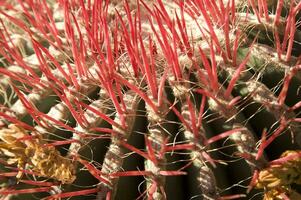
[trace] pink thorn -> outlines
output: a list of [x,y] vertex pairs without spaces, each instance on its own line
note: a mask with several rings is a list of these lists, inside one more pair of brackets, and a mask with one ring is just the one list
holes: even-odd
[[151,160],[153,163],[158,164],[155,162],[157,162],[156,160],[152,160],[150,156],[148,156],[150,155],[146,153],[127,143],[123,141],[119,142],[126,148],[134,152],[148,160]]
[[78,196],[82,196],[95,193],[99,192],[99,189],[98,188],[94,188],[92,189],[88,189],[77,191],[72,192],[68,192],[57,194],[52,195],[44,199],[47,200],[54,200],[64,198]]
[[[49,53],[48,49],[47,49],[41,45],[41,44],[34,40],[33,41],[34,45],[36,45],[36,47],[43,51],[47,57],[48,57],[58,70],[62,73],[64,77],[70,85],[71,83],[70,74],[73,78],[74,77],[74,73],[71,71],[70,70],[68,75],[65,71],[54,57]],[[74,83],[77,87],[78,89],[78,83],[76,83],[78,82]],[[67,63],[68,66],[71,66],[69,65],[71,64]]]
[[[210,17],[211,17],[213,22],[218,23],[220,23],[220,20],[218,16],[216,15],[219,14],[218,11],[218,9],[214,9],[217,7],[214,8],[212,4],[212,2],[213,2],[215,1],[208,0],[204,0],[204,5],[206,5],[206,10],[207,8],[209,15],[210,13]],[[216,7],[216,4],[215,5]]]
[[85,107],[86,109],[91,111],[107,122],[113,126],[120,128],[122,128],[120,124],[118,124],[113,120],[109,117],[103,113],[92,107],[83,103],[84,102],[79,102],[81,106]]
[[158,187],[157,188],[157,184],[154,180],[153,182],[148,190],[148,195],[149,193],[148,198],[148,200],[155,200],[153,198],[153,194],[154,194]]
[[291,3],[290,7],[289,11],[290,10],[289,14],[286,20],[286,25],[284,34],[283,39],[282,47],[282,51],[285,51],[286,45],[287,47],[287,42],[290,32],[290,30],[291,26],[295,26],[295,24],[291,24],[292,20],[293,17],[294,19],[293,12],[293,3]]
[[203,118],[205,107],[206,100],[206,96],[204,95],[203,94],[200,106],[198,120],[197,125],[197,129],[199,129],[202,125]]
[[237,194],[235,195],[230,195],[219,197],[218,200],[227,200],[236,199],[248,197],[244,194]]
[[226,50],[227,54],[227,56],[230,60],[232,58],[230,45],[230,35],[229,31],[230,27],[229,20],[230,22],[230,1],[228,1],[225,13],[226,13],[224,17],[223,22],[224,23],[223,26],[225,41]]
[[170,68],[172,69],[173,73],[177,80],[181,78],[182,78],[181,70],[178,62],[177,49],[177,41],[179,41],[179,37],[174,27],[174,22],[173,22],[171,27],[170,27],[173,40],[171,45],[168,39],[168,34],[166,29],[163,25],[162,20],[159,16],[158,12],[154,13],[156,19],[158,24],[159,29],[161,34],[161,39],[154,27],[151,19],[149,19],[152,30],[153,30],[166,58]]
[[240,76],[240,75],[245,68],[250,56],[251,51],[254,43],[255,43],[255,38],[253,42],[251,45],[250,49],[248,53],[242,62],[237,69],[232,77],[226,90],[224,96],[226,97],[224,98],[229,98],[230,95],[235,85],[235,84],[239,78]]
[[71,14],[75,25],[78,33],[79,35],[79,45],[77,55],[74,56],[78,56],[78,58],[74,57],[77,69],[77,71],[80,77],[86,76],[87,74],[87,67],[85,65],[85,55],[87,51],[81,32],[80,28],[76,19],[74,15],[75,14]]
[[278,0],[277,5],[275,16],[274,21],[274,26],[277,26],[279,23],[280,18],[282,9],[283,8],[283,4],[284,0]]
[[69,144],[74,143],[82,143],[78,140],[74,139],[67,139],[69,140],[64,141],[66,140],[58,141],[54,142],[45,144],[43,145],[44,147],[53,146],[57,146]]
[[158,4],[159,2],[159,7],[161,8],[157,8],[156,5],[154,5],[161,14],[162,12],[162,15],[164,19],[164,20],[167,24],[170,29],[172,26],[171,18],[170,17],[167,12],[163,3],[162,0],[157,0]]
[[235,0],[231,0],[231,8],[232,20],[232,24],[235,24],[236,22],[235,23],[236,19],[236,13]]
[[[47,78],[52,80],[64,90],[67,90],[67,88],[63,82],[55,77],[48,66],[48,64],[43,55],[40,48],[42,46],[38,42],[33,39],[32,38],[33,46],[34,50],[37,56],[38,60],[40,64],[40,69],[44,74]],[[55,87],[51,85],[53,84],[49,84],[49,86],[53,87]],[[67,76],[66,73],[65,75]]]
[[301,2],[299,2],[293,10],[294,15],[298,14],[296,13],[299,12],[301,9]]
[[200,10],[203,15],[203,16],[208,27],[212,38],[216,46],[218,51],[221,51],[222,48],[221,47],[218,39],[216,35],[213,27],[212,22],[210,19],[210,18],[207,13],[205,8],[204,7],[203,2],[199,0],[197,0],[197,4]]
[[90,128],[89,130],[98,132],[112,134],[112,135],[116,135],[119,134],[110,128],[106,128],[96,127],[92,127],[94,128]]
[[[155,70],[151,69],[155,67],[156,66],[153,66],[149,65],[149,63],[144,46],[141,35],[140,34],[139,40],[142,53],[142,58],[143,62],[142,66],[144,67],[146,79],[148,84],[147,84],[150,89],[152,95],[154,99],[156,99],[158,98],[157,93],[158,87],[157,89],[156,76]],[[150,43],[151,45],[151,42]]]
[[216,160],[212,159],[211,157],[207,152],[203,151],[202,150],[201,154],[204,159],[205,160],[209,162],[212,166],[214,168],[216,168],[216,163],[215,165]]
[[31,33],[30,29],[20,20],[17,19],[7,14],[1,9],[0,11],[0,15],[1,14],[8,18],[9,20],[22,29],[26,32],[29,33]]
[[208,91],[204,89],[198,89],[194,90],[194,91],[200,94],[204,95],[213,99],[216,103],[220,105],[221,104],[219,100],[213,95],[215,94],[213,94]]
[[[287,125],[287,121],[286,123],[285,119],[282,118],[280,122],[280,125],[274,132],[266,141],[265,139],[265,143],[262,143],[260,148],[262,148],[262,150],[260,151],[262,155],[263,150],[278,137],[281,133],[286,127]],[[259,156],[261,155],[257,154],[257,158],[259,158]]]
[[67,130],[72,132],[76,132],[73,128],[65,124],[65,123],[55,119],[52,117],[44,113],[37,111],[36,110],[37,115],[43,122],[44,123],[37,122],[40,126],[44,127],[45,127],[45,125],[49,124],[45,121],[47,120],[52,122],[56,125],[61,127]]
[[217,90],[219,86],[218,79],[218,73],[216,59],[216,52],[214,50],[213,44],[211,39],[209,46],[210,44],[210,48],[211,68],[212,72],[211,70],[213,80],[211,80],[212,82],[212,87],[215,92]]
[[225,13],[224,1],[222,0],[218,0],[219,2],[219,4],[221,11],[222,14]]
[[0,112],[0,118],[2,118],[12,123],[22,127],[25,129],[29,130],[33,130],[33,127],[32,127],[25,123],[21,121],[20,121],[14,117],[11,116],[7,114]]
[[[0,74],[3,75],[9,76],[12,80],[19,81],[19,82],[30,86],[34,88],[38,89],[40,88],[36,86],[45,87],[45,85],[39,81],[40,79],[33,78],[29,75],[21,73],[15,72],[10,71],[5,68],[0,68]],[[22,66],[21,64],[20,66]]]
[[30,135],[26,136],[16,139],[16,141],[21,141],[32,140],[36,138],[38,138],[38,136],[36,135]]
[[[172,29],[173,41],[173,45],[171,49],[170,47],[170,54],[172,59],[170,60],[172,61],[171,64],[172,64],[171,66],[174,70],[175,74],[175,78],[176,76],[177,80],[179,80],[183,77],[181,67],[180,68],[177,52],[177,43],[175,35],[177,35],[177,34],[174,28]],[[174,23],[173,24],[174,26]]]
[[85,160],[80,159],[78,156],[75,156],[77,161],[78,161],[87,168],[87,169],[91,175],[92,175],[101,182],[107,184],[105,185],[111,186],[111,185],[110,181],[102,177],[103,173],[94,166]]
[[[212,69],[208,60],[205,54],[201,48],[200,46],[199,49],[199,53],[201,57],[203,65],[205,69],[206,70],[210,80],[211,80],[210,85],[211,85],[213,90],[216,91],[214,90],[218,89],[215,83],[215,79],[213,73],[212,74]],[[216,87],[213,87],[214,86]]]
[[287,156],[279,158],[279,159],[274,160],[269,163],[270,166],[275,165],[283,165],[283,164],[292,160],[301,158],[301,152],[295,152],[297,153],[293,153]]
[[158,157],[160,159],[164,159],[165,155],[165,154],[167,150],[166,151],[168,141],[169,139],[169,137],[166,137],[163,142],[161,146],[161,148],[159,152]]
[[40,188],[21,189],[19,190],[11,189],[6,189],[0,190],[0,194],[3,195],[7,195],[12,194],[16,195],[17,194],[28,194],[40,192],[48,192],[52,190],[52,187],[42,187]]
[[177,171],[160,171],[160,173],[159,171],[160,175],[165,176],[174,176],[187,175],[187,172]]
[[59,36],[58,38],[58,34],[59,34],[57,29],[53,18],[53,14],[49,8],[47,4],[46,0],[43,0],[42,3],[47,13],[48,18],[50,22],[49,26],[50,30],[51,31],[53,36],[55,36],[55,39],[57,43],[60,48],[62,47],[62,42],[60,38]]
[[70,65],[71,64],[67,62],[66,64],[68,69],[69,75],[71,77],[66,78],[67,82],[69,79],[69,84],[72,85],[74,85],[75,89],[77,90],[81,89],[80,88],[77,78],[74,73],[74,71]]
[[84,0],[80,0],[80,2],[79,0],[80,6],[82,10],[83,19],[85,24],[85,26],[87,29],[90,25],[89,24],[89,16],[86,8],[84,2]]
[[241,100],[241,98],[242,97],[238,96],[234,98],[230,100],[230,101],[226,107],[229,109],[233,108],[237,103],[238,105],[239,100]]
[[281,107],[285,102],[285,101],[289,87],[290,83],[292,79],[296,74],[300,69],[301,71],[301,65],[296,65],[298,66],[293,67],[290,71],[288,75],[286,75],[284,81],[282,89],[278,97],[278,103]]
[[258,149],[257,155],[256,156],[256,160],[259,160],[263,154],[265,146],[263,145],[267,142],[266,141],[267,132],[265,128],[262,133],[261,139],[261,143]]
[[198,138],[199,136],[199,129],[198,131],[196,126],[197,124],[196,117],[196,113],[195,108],[192,104],[192,101],[191,103],[189,96],[188,98],[187,96],[186,101],[188,105],[188,108],[190,117],[189,121],[190,119],[190,125],[195,138]]
[[[187,52],[191,51],[191,46],[189,42],[189,39],[187,33],[186,26],[183,14],[183,10],[181,8],[181,12],[182,24],[181,21],[178,16],[176,12],[176,21],[180,31],[183,43],[184,43],[186,50],[187,53],[190,54]],[[190,56],[192,55],[187,55]]]
[[180,112],[173,106],[171,107],[170,107],[173,111],[175,114],[187,129],[192,132],[192,130],[190,126],[186,120],[184,118]]
[[116,11],[117,16],[120,22],[122,28],[123,38],[124,39],[125,47],[127,52],[132,66],[135,76],[137,76],[138,72],[138,63],[137,63],[139,59],[137,54],[138,50],[137,34],[136,33],[137,31],[135,26],[130,22],[132,21],[130,17],[128,17],[130,29],[131,37],[129,34],[125,23],[120,15],[118,11]]
[[195,144],[179,144],[177,145],[167,146],[165,150],[168,152],[170,151],[183,150],[191,150],[195,149]]
[[40,181],[24,180],[20,180],[18,181],[29,185],[41,186],[48,187],[49,187],[57,185],[57,184],[50,182]]
[[229,136],[235,133],[240,132],[246,129],[242,128],[235,128],[237,129],[230,130],[217,135],[217,136],[212,137],[206,141],[208,142],[206,143],[210,144],[215,142],[219,140]]
[[114,74],[116,81],[120,82],[120,83],[125,85],[131,89],[132,90],[136,92],[155,112],[158,112],[158,108],[157,107],[150,99],[147,95],[136,86],[130,83],[125,79],[119,75],[118,74]]
[[247,190],[247,193],[249,193],[256,184],[257,178],[258,180],[259,172],[258,170],[254,170],[253,175]]
[[156,165],[158,164],[157,158],[156,157],[155,150],[154,150],[150,140],[148,137],[145,137],[145,142],[147,150],[148,156],[152,162]]
[[[194,19],[196,19],[198,15],[199,17],[200,15],[200,14],[199,10],[194,2],[190,1],[186,1],[188,2],[184,2],[188,5],[185,7],[185,12],[186,12]],[[182,3],[182,1],[180,1],[178,2]]]
[[152,172],[150,171],[123,171],[123,172],[121,171],[119,172],[115,172],[111,174],[110,173],[110,177],[122,177],[137,176],[151,176],[152,174]]
[[108,191],[110,192],[107,192],[106,196],[106,200],[111,200],[112,198],[112,191]]
[[259,15],[258,11],[257,8],[256,8],[254,0],[249,0],[248,2],[250,3],[253,10],[256,16],[259,23],[261,23],[260,13]]
[[293,111],[301,107],[301,101],[298,102],[290,108],[289,107],[289,111]]
[[282,58],[282,51],[281,44],[278,32],[276,31],[274,31],[275,41],[276,45],[276,49],[279,61],[280,60],[281,62]]
[[[107,86],[107,89],[109,94],[108,94],[114,105],[114,109],[115,108],[117,113],[119,114],[121,122],[121,126],[124,127],[125,127],[124,111],[121,108],[120,103],[119,103],[117,98],[114,92],[116,90],[115,86],[114,89],[111,81],[110,81]],[[121,100],[122,101],[123,101],[122,97]]]
[[20,100],[28,112],[28,114],[29,112],[31,116],[38,124],[40,123],[36,114],[37,111],[35,106],[33,106],[31,102],[29,102],[23,93],[24,92],[22,92],[15,86],[13,86],[14,90],[18,96]]
[[165,70],[161,78],[160,77],[160,81],[158,89],[158,107],[160,107],[165,99],[164,99],[165,83],[165,82],[167,78],[168,72],[168,68],[165,68]]
[[[65,104],[68,108],[72,115],[75,119],[78,124],[83,127],[85,127],[85,121],[87,120],[83,120],[83,116],[79,115],[79,114],[74,108],[71,101],[68,98],[66,93],[60,94],[59,92],[55,91],[55,92],[62,102],[66,103]],[[69,92],[68,90],[67,92]]]
[[285,194],[283,193],[280,194],[280,195],[283,199],[284,200],[291,200],[291,198]]
[[268,11],[269,13],[268,8],[267,1],[265,0],[260,0],[260,5],[261,3],[260,7],[261,6],[263,10],[263,12],[265,16],[266,21],[269,22],[270,18],[269,20],[269,15]]
[[289,34],[290,36],[287,49],[286,59],[287,63],[290,59],[291,57],[292,47],[293,49],[294,38],[296,30],[295,18],[293,17],[291,17],[290,28],[290,34]]

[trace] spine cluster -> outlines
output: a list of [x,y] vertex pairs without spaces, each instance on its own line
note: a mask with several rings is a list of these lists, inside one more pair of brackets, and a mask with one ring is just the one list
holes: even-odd
[[[36,195],[45,199],[59,199],[81,196],[94,199],[194,199],[236,199],[261,195],[263,199],[299,199],[300,195],[291,185],[300,183],[299,176],[301,133],[300,129],[301,41],[300,16],[301,2],[297,0],[220,0],[216,1],[204,0],[171,1],[167,0],[108,1],[96,0],[4,0],[0,5],[0,97],[0,179],[4,181],[0,190],[0,197],[9,198],[16,195],[22,198],[30,198]],[[245,169],[240,175],[231,172],[232,168]]]

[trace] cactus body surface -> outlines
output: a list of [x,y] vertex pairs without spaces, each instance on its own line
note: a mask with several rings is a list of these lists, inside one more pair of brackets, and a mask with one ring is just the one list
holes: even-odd
[[222,200],[231,199],[297,200],[301,198],[301,129],[300,125],[301,119],[301,0],[187,0],[183,1],[155,0],[116,1],[88,0],[2,0],[0,4],[0,86],[0,199],[147,199],[151,200],[186,199]]

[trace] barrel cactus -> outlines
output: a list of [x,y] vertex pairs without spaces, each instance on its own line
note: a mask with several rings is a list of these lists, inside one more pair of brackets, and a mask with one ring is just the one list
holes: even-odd
[[299,184],[301,184],[301,135],[300,122],[301,100],[301,39],[300,16],[301,2],[297,0],[193,0],[179,1],[157,0],[116,1],[89,0],[5,0],[0,2],[0,125],[0,170],[1,185],[0,194],[2,199],[205,199],[301,199]]

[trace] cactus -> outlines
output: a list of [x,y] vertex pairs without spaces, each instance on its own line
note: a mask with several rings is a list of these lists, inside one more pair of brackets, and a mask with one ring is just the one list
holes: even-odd
[[301,132],[300,128],[301,44],[300,14],[301,4],[300,0],[221,0],[217,1],[203,0],[172,1],[164,0],[111,1],[91,0],[23,0],[5,0],[0,2],[0,113],[0,170],[1,184],[0,195],[2,199],[177,199],[301,199],[298,189],[300,183]]

